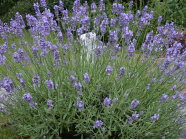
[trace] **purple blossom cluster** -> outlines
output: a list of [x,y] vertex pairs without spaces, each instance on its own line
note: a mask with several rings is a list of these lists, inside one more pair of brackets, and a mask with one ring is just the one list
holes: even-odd
[[114,97],[112,101],[111,98],[107,98],[107,96],[104,100],[104,105],[108,108],[112,106],[114,104],[111,104],[111,102],[116,103],[118,100],[119,99]]
[[48,108],[50,111],[53,107],[52,100],[48,100],[47,103]]
[[35,107],[37,104],[37,103],[33,101],[33,98],[30,93],[26,93],[23,95],[23,99],[26,103],[27,101],[31,107]]
[[155,114],[151,117],[151,121],[154,122],[158,120],[159,120],[159,116],[161,116],[159,114]]
[[136,99],[134,99],[131,103],[131,104],[130,108],[133,109],[136,107],[137,107],[137,106],[139,103],[140,102]]
[[80,97],[78,97],[76,98],[77,102],[77,106],[80,112],[81,111],[84,109],[84,105],[83,102]]
[[94,129],[99,127],[103,125],[103,122],[101,120],[97,120],[94,126],[93,127]]

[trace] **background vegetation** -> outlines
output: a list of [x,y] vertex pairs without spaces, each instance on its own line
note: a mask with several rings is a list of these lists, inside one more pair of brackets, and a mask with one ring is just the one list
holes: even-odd
[[[147,5],[154,10],[156,19],[159,15],[162,15],[163,17],[163,21],[161,22],[165,23],[166,21],[171,22],[171,21],[175,22],[176,25],[182,25],[185,29],[186,25],[186,17],[185,19],[186,11],[186,2],[185,4],[184,0],[147,0],[149,1],[143,0],[134,0],[134,5],[132,10],[134,11],[134,12],[138,10],[142,10],[145,5]],[[33,3],[37,1],[35,0],[7,0],[6,2],[2,2],[4,1],[2,0],[0,2],[0,19],[4,22],[9,22],[12,17],[14,16],[17,11],[25,18],[26,13],[27,14],[31,14],[33,15],[35,14],[34,12]],[[64,6],[69,10],[71,10],[73,5],[74,0],[63,0]],[[52,9],[53,11],[53,6],[58,3],[59,0],[47,0],[48,9],[49,7],[51,11]],[[119,0],[120,3],[125,3],[126,7],[130,1],[131,0]],[[98,4],[99,2],[99,0],[88,0],[86,1],[90,4],[94,1]],[[116,0],[104,0],[105,3],[112,3]],[[85,0],[81,0],[82,4],[84,1]]]

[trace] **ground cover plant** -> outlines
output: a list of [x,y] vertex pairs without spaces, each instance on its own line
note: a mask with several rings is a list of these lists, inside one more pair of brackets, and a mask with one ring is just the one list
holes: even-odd
[[[180,111],[185,102],[185,94],[181,94],[185,80],[184,69],[185,71],[186,52],[182,45],[174,39],[182,38],[183,34],[174,27],[174,23],[168,23],[161,25],[162,16],[158,17],[157,28],[152,28],[153,15],[153,11],[149,11],[147,6],[141,11],[137,11],[136,16],[131,12],[132,2],[126,7],[116,2],[112,5],[112,9],[109,16],[105,13],[105,5],[103,0],[97,5],[93,2],[89,8],[87,4],[81,5],[79,0],[75,1],[73,7],[73,13],[70,17],[68,11],[60,0],[58,5],[54,6],[55,13],[54,14],[47,10],[47,4],[45,0],[41,0],[40,4],[44,11],[40,10],[39,2],[33,5],[37,16],[26,15],[27,22],[25,23],[22,17],[18,12],[9,24],[0,22],[0,33],[2,45],[0,45],[0,87],[7,91],[8,102],[1,98],[0,102],[4,105],[0,109],[3,114],[8,115],[9,119],[9,123],[16,127],[16,129],[20,136],[34,138],[109,138],[174,138],[178,138],[182,130],[182,126],[184,122],[184,115]],[[97,46],[89,54],[87,47],[80,38],[83,33],[87,33],[85,37],[90,38],[89,32],[96,33],[96,41],[91,43]],[[27,24],[29,32],[24,30]],[[163,59],[159,58],[163,55]]]

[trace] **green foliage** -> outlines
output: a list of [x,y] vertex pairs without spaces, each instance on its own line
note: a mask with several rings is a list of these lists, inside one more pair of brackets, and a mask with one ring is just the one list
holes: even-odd
[[186,4],[185,0],[169,0],[167,4],[168,4],[168,8],[166,12],[167,17],[165,17],[165,20],[170,21],[168,22],[172,21],[176,23],[174,24],[183,25],[183,27],[186,27]]
[[4,116],[0,114],[0,138],[3,139],[20,139],[20,136],[18,136],[16,131],[15,128],[8,126],[10,125],[6,126],[6,125],[8,121],[8,117],[6,116]]
[[33,3],[37,1],[35,0],[22,0],[24,1],[19,1],[13,4],[15,4],[13,7],[5,9],[6,11],[6,13],[5,14],[1,14],[0,19],[4,22],[5,22],[9,23],[11,19],[12,18],[13,18],[16,12],[19,12],[23,17],[26,22],[26,14],[30,14],[34,15],[35,13],[33,6]]
[[136,1],[135,5],[140,5],[136,7],[136,9],[140,9],[141,11],[141,7],[144,7],[146,3],[151,9],[152,8],[154,11],[154,15],[156,19],[161,15],[163,18],[162,23],[170,22],[174,22],[177,25],[183,25],[183,27],[186,27],[186,16],[185,18],[186,12],[186,4],[184,0],[151,0],[147,2],[143,0],[138,0],[141,2]]

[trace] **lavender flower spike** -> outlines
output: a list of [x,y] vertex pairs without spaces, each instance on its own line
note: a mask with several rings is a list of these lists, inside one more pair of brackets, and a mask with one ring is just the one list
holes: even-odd
[[110,107],[111,99],[112,98],[107,98],[107,96],[104,100],[104,105],[109,108]]
[[88,73],[85,73],[84,76],[84,81],[85,83],[89,83],[90,81],[90,79]]
[[103,122],[101,120],[97,120],[95,125],[93,127],[94,129],[99,127],[103,125]]
[[155,115],[151,117],[151,121],[154,122],[159,119],[159,114],[153,114]]
[[135,108],[139,103],[140,102],[136,99],[134,99],[131,103],[131,109]]
[[47,101],[48,109],[52,109],[53,107],[52,100],[49,100]]
[[113,70],[111,66],[107,66],[106,71],[106,75],[109,76],[110,76],[110,75],[112,71]]
[[84,107],[84,105],[82,101],[78,101],[80,102],[77,102],[77,105],[79,109],[79,112],[80,110],[81,112]]
[[46,83],[49,90],[54,90],[54,84],[52,80],[48,80],[50,81],[46,80]]
[[32,79],[32,80],[34,84],[34,86],[36,86],[40,87],[40,75],[39,77],[37,73],[35,73],[33,78]]
[[32,102],[33,100],[32,95],[31,97],[30,93],[27,93],[23,95],[23,97],[24,101],[28,102]]
[[134,114],[132,114],[132,118],[133,120],[137,120],[138,116],[139,118],[139,113],[138,115],[136,110]]

